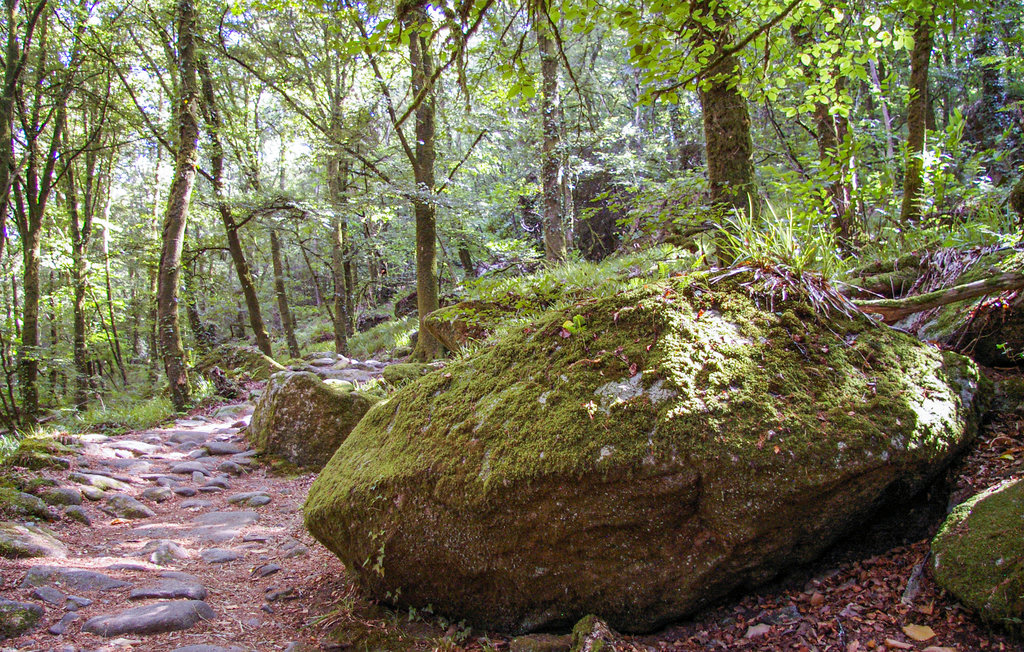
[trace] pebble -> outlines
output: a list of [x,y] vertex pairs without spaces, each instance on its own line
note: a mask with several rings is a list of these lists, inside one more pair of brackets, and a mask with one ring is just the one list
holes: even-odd
[[79,596],[68,596],[67,601],[65,605],[65,609],[72,611],[76,610],[80,608],[89,606],[93,604],[93,600]]
[[82,627],[82,631],[108,637],[126,634],[150,634],[188,629],[201,620],[211,620],[215,618],[214,610],[205,602],[197,600],[176,600],[159,602],[129,609],[116,614],[102,615],[89,619]]
[[284,589],[277,589],[269,590],[266,594],[266,601],[271,602],[281,600],[286,600],[297,599],[299,596],[299,592],[294,588],[288,588]]

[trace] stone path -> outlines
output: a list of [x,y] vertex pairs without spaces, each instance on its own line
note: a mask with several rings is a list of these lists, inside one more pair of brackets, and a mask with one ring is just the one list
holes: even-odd
[[[304,649],[301,630],[307,611],[299,599],[308,595],[311,577],[337,576],[341,566],[315,545],[302,528],[300,508],[312,477],[284,478],[267,475],[242,436],[253,407],[247,404],[220,409],[214,417],[176,421],[175,426],[114,437],[93,434],[80,436],[81,447],[69,470],[39,472],[56,484],[42,493],[53,521],[45,524],[0,523],[0,555],[17,558],[0,558],[0,650],[56,650],[82,652],[132,649],[189,651]],[[3,631],[4,622],[15,623],[15,631]]]

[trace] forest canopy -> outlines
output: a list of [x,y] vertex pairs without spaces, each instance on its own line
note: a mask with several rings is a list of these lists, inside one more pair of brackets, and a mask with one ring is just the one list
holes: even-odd
[[0,124],[0,418],[10,432],[57,413],[81,416],[122,396],[163,401],[180,410],[216,389],[194,369],[200,358],[225,342],[245,343],[282,362],[326,347],[355,356],[406,354],[424,362],[443,354],[440,342],[418,325],[438,307],[515,274],[645,251],[664,241],[686,248],[705,266],[760,261],[841,281],[858,266],[936,247],[1010,246],[1017,243],[1024,206],[1024,81],[1024,7],[1016,0],[986,2],[717,0],[625,2],[534,0],[253,2],[4,0]]

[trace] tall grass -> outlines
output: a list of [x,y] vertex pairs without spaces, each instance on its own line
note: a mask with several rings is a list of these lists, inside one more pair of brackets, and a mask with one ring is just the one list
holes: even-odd
[[409,346],[412,333],[418,329],[418,319],[414,315],[402,318],[387,321],[368,330],[354,335],[348,341],[349,355],[357,359],[367,359],[382,355],[388,355],[397,347]]

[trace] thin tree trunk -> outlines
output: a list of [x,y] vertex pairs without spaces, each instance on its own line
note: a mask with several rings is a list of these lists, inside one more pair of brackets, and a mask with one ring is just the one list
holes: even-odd
[[199,104],[199,92],[196,77],[195,40],[197,14],[193,0],[179,0],[177,8],[178,32],[177,47],[179,55],[180,95],[177,108],[178,138],[174,177],[169,193],[161,240],[162,245],[158,275],[157,307],[159,338],[164,367],[170,386],[173,405],[178,410],[184,410],[192,400],[184,349],[182,345],[177,308],[181,267],[181,257],[190,201],[196,175],[199,130],[196,112]]
[[273,356],[271,341],[265,327],[257,294],[250,270],[239,238],[238,227],[225,197],[223,180],[224,152],[220,137],[222,125],[209,68],[201,57],[197,62],[198,69],[202,82],[202,90],[205,110],[204,116],[211,145],[211,169],[213,190],[219,214],[225,229],[230,254],[240,284],[247,308],[250,325],[255,336],[257,347],[263,353],[269,357]]
[[334,288],[334,304],[333,319],[335,350],[337,354],[347,354],[348,317],[345,290],[343,243],[344,233],[341,225],[342,221],[336,214],[332,220],[332,273]]
[[87,201],[84,207],[84,216],[81,214],[74,169],[69,167],[64,173],[66,202],[70,220],[72,263],[73,319],[73,362],[75,370],[75,408],[82,412],[88,407],[88,353],[86,345],[86,328],[85,305],[87,278],[87,268],[86,250],[91,236],[92,214]]
[[1024,288],[1024,274],[1016,272],[1008,272],[990,278],[924,294],[899,299],[859,300],[852,301],[862,312],[879,314],[886,323],[893,323],[911,314],[948,304],[994,293]]
[[886,147],[886,158],[891,168],[895,165],[895,152],[893,140],[892,123],[891,115],[889,111],[888,104],[883,91],[876,61],[871,58],[868,62],[870,76],[875,89],[879,93],[880,105],[885,133]]
[[542,129],[541,171],[543,202],[543,229],[546,260],[550,263],[562,263],[566,260],[567,252],[559,183],[561,175],[560,138],[560,98],[558,78],[558,51],[550,32],[547,2],[541,1],[534,19],[536,36],[541,59]]
[[908,136],[901,211],[901,223],[906,224],[918,221],[922,213],[923,165],[928,99],[928,72],[933,41],[934,16],[930,13],[917,17],[914,27],[914,44],[911,55],[910,97],[907,116]]
[[436,219],[434,198],[435,128],[435,88],[427,88],[433,75],[433,59],[430,49],[430,19],[425,2],[409,9],[406,19],[407,25],[413,28],[409,44],[412,96],[417,97],[425,91],[424,99],[415,110],[415,129],[416,141],[413,165],[417,191],[413,201],[416,227],[417,302],[418,308],[419,330],[416,345],[412,356],[414,360],[424,361],[436,358],[441,350],[440,342],[423,326],[426,316],[439,308]]
[[278,307],[290,357],[295,358],[302,357],[295,335],[294,326],[289,307],[287,298],[280,246],[278,234],[276,229],[271,229],[270,234],[271,250],[274,274],[275,291]]
[[[114,311],[113,293],[110,270],[109,239],[109,230],[105,225],[101,232],[102,251],[105,275],[105,290],[108,315],[110,322],[110,331],[112,339],[112,352],[121,377],[126,386],[128,382],[127,370],[124,361]],[[110,206],[108,197],[104,211],[105,224],[109,224],[109,210]]]

